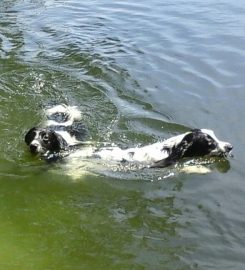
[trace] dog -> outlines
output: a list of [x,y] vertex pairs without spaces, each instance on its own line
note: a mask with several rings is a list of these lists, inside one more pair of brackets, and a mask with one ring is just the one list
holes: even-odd
[[145,164],[149,167],[153,168],[156,167],[167,167],[176,163],[184,158],[188,158],[210,156],[226,157],[231,155],[232,145],[229,143],[218,140],[213,131],[205,129],[194,129],[183,134],[175,136],[164,141],[141,147],[122,149],[118,147],[114,147],[102,149],[95,151],[95,155],[102,159],[124,162],[137,162]]
[[84,137],[85,137],[87,132],[83,124],[80,123],[81,118],[81,114],[77,107],[75,106],[58,105],[44,111],[46,120],[41,127],[33,127],[26,133],[25,137],[25,141],[29,148],[30,152],[34,155],[38,155],[48,161],[60,159],[68,155],[76,147],[83,144]]
[[204,129],[193,129],[187,132],[170,138],[163,141],[140,147],[136,147],[124,149],[116,146],[98,148],[84,141],[86,130],[84,126],[78,123],[81,119],[81,112],[74,106],[58,105],[45,111],[47,120],[43,127],[35,127],[30,129],[25,136],[25,141],[29,148],[32,154],[38,155],[47,160],[58,160],[70,155],[83,158],[94,158],[101,159],[107,162],[118,162],[123,163],[127,162],[134,163],[139,163],[149,168],[164,168],[175,164],[185,158],[191,158],[209,156],[209,157],[216,156],[226,158],[230,156],[233,148],[231,144],[227,142],[221,141],[217,138],[212,130]]

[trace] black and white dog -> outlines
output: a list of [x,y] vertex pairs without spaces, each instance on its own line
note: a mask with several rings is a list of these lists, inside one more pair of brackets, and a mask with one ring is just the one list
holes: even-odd
[[230,143],[218,140],[213,131],[206,129],[195,129],[180,135],[175,136],[163,141],[154,143],[146,146],[123,149],[115,146],[98,148],[84,142],[86,130],[79,122],[81,115],[79,110],[75,107],[59,105],[45,111],[48,120],[43,127],[39,128],[35,127],[29,130],[24,138],[32,154],[38,154],[46,160],[56,160],[64,157],[70,155],[87,158],[93,157],[102,159],[106,161],[125,162],[131,162],[140,163],[147,167],[166,167],[174,164],[184,158],[188,158],[208,156],[217,156],[226,158],[231,154],[232,146]]
[[58,105],[45,111],[45,116],[46,120],[41,127],[34,127],[29,130],[25,136],[25,141],[29,148],[31,153],[35,155],[39,155],[43,158],[47,160],[56,160],[68,155],[73,150],[79,145],[83,144],[84,139],[86,134],[86,130],[83,125],[79,122],[81,119],[81,114],[79,110],[74,106]]

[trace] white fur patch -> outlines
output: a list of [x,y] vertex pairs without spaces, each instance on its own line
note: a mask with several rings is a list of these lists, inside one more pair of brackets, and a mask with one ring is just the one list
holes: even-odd
[[45,124],[47,126],[55,126],[53,125],[60,126],[71,126],[75,120],[76,121],[81,120],[81,113],[77,107],[78,106],[69,106],[62,104],[61,105],[57,105],[49,109],[45,110],[45,114],[48,116],[50,116],[57,113],[64,113],[68,115],[68,120],[65,122],[59,123],[53,120],[47,120]]
[[167,148],[171,148],[181,142],[181,141],[187,133],[186,133],[173,137],[161,142],[157,142],[150,145],[139,147],[124,149],[122,149],[118,147],[102,148],[94,154],[97,156],[101,158],[102,159],[116,161],[120,161],[124,160],[130,162],[141,162],[145,164],[146,165],[150,165],[159,160],[164,159],[168,157],[168,151],[164,149]]

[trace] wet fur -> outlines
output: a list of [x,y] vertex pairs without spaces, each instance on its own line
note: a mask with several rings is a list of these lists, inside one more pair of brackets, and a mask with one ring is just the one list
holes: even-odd
[[45,117],[47,118],[44,124],[40,127],[34,127],[29,130],[25,136],[25,142],[29,147],[31,154],[39,155],[43,158],[50,161],[59,159],[65,157],[79,145],[81,145],[87,134],[87,132],[84,126],[80,121],[81,116],[79,111],[74,107],[63,105],[58,105],[45,111]]
[[45,112],[47,120],[43,127],[35,127],[29,130],[25,137],[25,141],[32,153],[37,154],[47,160],[55,160],[74,155],[81,158],[88,157],[98,158],[106,161],[127,162],[137,162],[151,168],[158,167],[165,167],[173,165],[183,158],[187,158],[209,156],[217,156],[226,157],[231,152],[232,148],[231,144],[218,140],[213,131],[205,129],[195,129],[168,139],[164,141],[141,147],[122,149],[118,147],[107,147],[97,148],[93,146],[85,146],[84,140],[86,131],[83,125],[79,122],[81,117],[80,113],[77,108],[63,105],[59,105],[50,109]]

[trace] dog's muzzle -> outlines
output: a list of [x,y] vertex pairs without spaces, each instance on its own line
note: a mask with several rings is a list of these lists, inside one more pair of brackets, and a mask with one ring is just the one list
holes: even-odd
[[32,154],[36,154],[40,153],[40,149],[41,149],[40,145],[36,143],[32,143],[31,145],[30,143],[29,149],[30,147],[30,151]]
[[225,155],[232,157],[233,157],[232,153],[231,152],[233,148],[233,147],[231,144],[227,143],[226,143],[224,147],[225,153]]
[[233,147],[231,144],[227,144],[225,147],[226,152],[228,152],[228,153],[232,151]]

